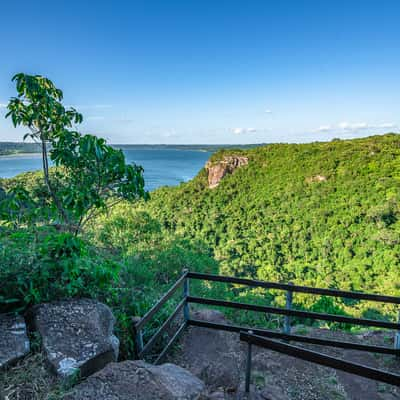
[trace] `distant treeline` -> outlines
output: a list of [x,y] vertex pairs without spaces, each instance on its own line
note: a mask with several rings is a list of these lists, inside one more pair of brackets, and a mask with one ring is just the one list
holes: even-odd
[[[183,150],[208,151],[213,152],[222,149],[249,149],[262,145],[260,144],[236,145],[226,145],[222,144],[218,145],[167,145],[160,144],[156,145],[146,145],[124,144],[114,144],[113,147],[125,150],[144,150],[146,149],[151,150],[160,149],[158,150],[169,149]],[[40,147],[36,143],[14,142],[0,142],[0,155],[6,155],[24,153],[36,153],[40,152]]]
[[248,144],[244,145],[234,144],[205,144],[191,145],[167,144],[169,145],[159,144],[140,145],[132,144],[114,144],[111,146],[124,150],[144,149],[153,150],[158,150],[168,149],[200,151],[208,151],[213,152],[222,149],[249,149],[260,146],[265,144]]
[[38,144],[34,143],[12,142],[0,142],[0,155],[7,155],[23,153],[36,153],[40,152],[40,148]]

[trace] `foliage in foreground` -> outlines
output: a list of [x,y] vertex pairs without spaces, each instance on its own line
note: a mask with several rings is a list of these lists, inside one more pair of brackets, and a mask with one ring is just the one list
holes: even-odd
[[[103,210],[124,199],[132,200],[148,197],[144,190],[143,169],[135,164],[126,164],[123,152],[107,145],[105,140],[89,134],[83,135],[73,128],[83,121],[83,116],[73,108],[65,108],[62,103],[63,93],[48,78],[38,75],[30,75],[19,73],[11,79],[16,82],[17,96],[10,99],[6,117],[10,117],[15,127],[22,125],[28,130],[23,139],[29,137],[41,146],[43,179],[47,203],[44,214],[41,205],[24,186],[13,187],[1,201],[2,217],[15,223],[52,222],[62,226],[66,230],[77,234],[84,226],[99,210]],[[49,159],[55,164],[56,168],[50,171]]]
[[[0,312],[18,311],[23,312],[34,304],[74,297],[90,297],[103,302],[111,307],[117,320],[116,330],[121,342],[121,358],[132,356],[134,343],[132,339],[131,318],[145,313],[181,274],[184,268],[213,273],[217,273],[217,263],[201,243],[191,242],[179,237],[162,234],[158,223],[144,212],[137,212],[131,205],[127,204],[115,210],[97,220],[86,233],[85,237],[77,237],[70,233],[58,232],[53,228],[46,227],[31,229],[26,228],[10,229],[3,228],[0,232],[0,282]],[[183,293],[179,292],[171,302],[156,317],[145,334],[149,335],[173,308]]]

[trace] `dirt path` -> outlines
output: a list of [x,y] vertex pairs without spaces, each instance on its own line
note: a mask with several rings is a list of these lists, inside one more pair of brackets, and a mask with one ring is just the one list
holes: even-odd
[[[353,400],[363,400],[367,399],[374,400],[383,400],[378,391],[378,383],[374,381],[341,371],[337,371],[338,378],[349,398]],[[343,358],[361,364],[372,366],[378,368],[379,366],[375,359],[369,354],[360,354],[360,352],[350,351],[343,351]]]

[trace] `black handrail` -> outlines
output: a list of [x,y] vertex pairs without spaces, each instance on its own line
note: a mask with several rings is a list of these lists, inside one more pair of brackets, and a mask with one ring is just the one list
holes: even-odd
[[143,317],[138,321],[135,325],[136,330],[140,330],[161,308],[174,294],[177,290],[183,283],[187,277],[188,273],[184,272],[183,274],[175,283],[165,294]]
[[[135,331],[138,357],[142,357],[148,354],[154,345],[183,308],[183,322],[156,359],[155,363],[158,364],[187,326],[195,326],[240,333],[241,340],[247,341],[251,355],[251,345],[255,344],[310,361],[392,384],[397,384],[400,376],[331,357],[295,346],[278,342],[269,338],[350,349],[400,356],[400,347],[391,348],[317,338],[290,334],[290,316],[384,328],[400,331],[400,323],[350,317],[346,316],[297,310],[291,308],[292,293],[296,292],[382,302],[394,304],[400,304],[400,297],[388,296],[328,289],[314,288],[289,284],[285,284],[222,276],[184,271],[184,273],[159,301],[139,320],[132,326]],[[189,294],[189,278],[201,280],[231,283],[272,289],[285,290],[287,297],[286,308],[256,305],[244,303],[191,296]],[[286,316],[288,329],[283,333],[264,329],[252,328],[250,335],[242,331],[248,327],[207,322],[190,318],[189,309],[189,303],[227,307]],[[183,283],[183,298],[172,313],[143,347],[142,330],[144,326],[176,292]],[[246,377],[250,377],[249,371],[246,371]],[[249,382],[246,382],[246,390],[249,386]],[[251,366],[251,359],[247,364]]]
[[400,304],[400,297],[392,296],[380,295],[358,292],[346,291],[334,289],[329,289],[317,288],[287,284],[263,281],[241,278],[227,276],[223,276],[193,272],[188,272],[188,278],[210,281],[238,284],[254,287],[260,287],[270,289],[274,289],[311,294],[348,298],[351,299],[366,300],[396,304]]
[[[135,339],[135,354],[136,358],[142,358],[149,353],[157,341],[172,323],[172,322],[177,316],[181,310],[187,308],[187,287],[188,283],[187,279],[188,271],[184,270],[182,275],[173,285],[161,298],[142,318],[134,319],[132,327]],[[183,298],[169,317],[164,322],[161,326],[152,336],[144,346],[143,341],[143,328],[145,324],[149,322],[162,307],[176,292],[181,285],[184,285]],[[158,363],[187,325],[187,318],[184,312],[184,322],[178,329],[173,337],[157,358],[156,363]]]
[[314,337],[291,334],[287,334],[270,330],[243,326],[231,324],[223,324],[194,319],[190,319],[187,321],[189,326],[201,327],[223,331],[239,333],[243,331],[247,331],[251,330],[254,334],[265,337],[297,342],[340,348],[391,355],[400,356],[400,349],[396,349],[387,347],[361,344],[352,342],[323,339]]
[[150,352],[154,345],[170,325],[182,309],[186,303],[186,299],[183,299],[177,306],[172,314],[168,317],[157,331],[149,340],[143,348],[138,354],[139,358],[142,358]]
[[280,342],[256,335],[250,332],[240,332],[240,340],[248,343],[249,345],[248,362],[247,363],[248,367],[246,375],[246,391],[249,391],[250,381],[249,383],[250,375],[249,367],[251,369],[251,345],[255,345],[264,348],[275,351],[304,360],[312,362],[321,365],[350,373],[367,378],[387,383],[393,385],[400,386],[400,375],[387,372],[359,364],[347,361],[303,348]]
[[155,362],[156,366],[163,358],[175,342],[182,333],[186,327],[187,326],[187,322],[185,320],[177,330],[173,337],[172,337],[168,343],[159,355],[156,360]]
[[383,328],[398,330],[400,330],[400,323],[396,323],[376,320],[364,319],[350,317],[337,315],[312,312],[266,306],[255,305],[244,303],[235,302],[205,298],[188,296],[187,301],[191,303],[219,306],[253,311],[273,314],[293,316],[302,318],[306,318],[336,322]]

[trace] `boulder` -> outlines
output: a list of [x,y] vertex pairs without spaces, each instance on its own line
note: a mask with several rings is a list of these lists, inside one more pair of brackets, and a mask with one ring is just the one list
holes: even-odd
[[224,176],[228,174],[232,174],[236,169],[248,164],[248,158],[243,156],[232,155],[234,156],[224,156],[222,160],[217,161],[213,162],[209,161],[206,163],[205,168],[208,174],[208,188],[212,189],[217,187]]
[[279,387],[270,385],[262,389],[260,395],[261,393],[261,398],[267,400],[289,400],[289,397],[288,397],[283,389]]
[[216,390],[218,391],[213,392],[208,396],[208,400],[226,400],[225,392],[222,390]]
[[119,363],[113,363],[108,365],[102,370],[91,376],[85,381],[77,386],[69,393],[64,396],[63,400],[139,400],[171,400],[175,399],[184,400],[196,400],[205,398],[205,386],[203,382],[184,369],[174,364],[164,364],[159,366],[155,366],[139,360],[140,361],[127,361]]
[[20,315],[16,315],[0,314],[0,369],[14,363],[24,356],[29,353],[30,347],[25,321]]
[[[244,370],[244,357],[245,353],[241,351],[241,346],[238,334],[205,328],[191,327],[183,337],[180,346],[180,351],[175,354],[172,358],[173,362],[186,368],[195,375],[204,381],[208,388],[213,391],[221,390],[230,393],[234,393],[238,390],[241,376]],[[224,315],[219,311],[208,309],[203,309],[191,312],[191,318],[216,323],[228,323]]]
[[110,308],[101,303],[88,299],[78,299],[42,304],[34,307],[30,310],[29,315],[33,329],[39,332],[42,340],[42,347],[47,360],[52,370],[62,378],[70,376],[79,371],[81,376],[85,377],[103,368],[106,364],[116,361],[118,357],[119,341],[113,334],[115,320]]

